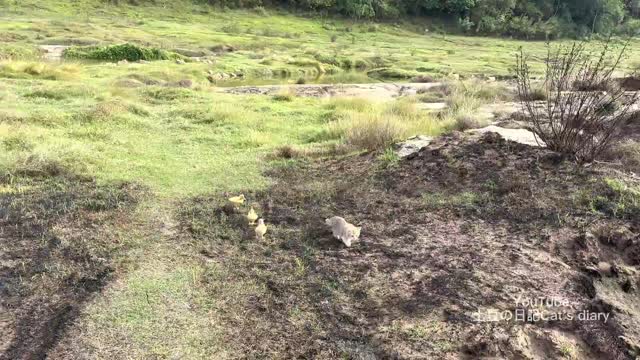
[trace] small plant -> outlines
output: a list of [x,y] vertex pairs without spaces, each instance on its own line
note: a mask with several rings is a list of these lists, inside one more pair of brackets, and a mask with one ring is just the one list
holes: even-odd
[[581,205],[585,206],[592,212],[602,214],[616,218],[629,219],[637,219],[640,215],[640,187],[634,183],[612,178],[606,178],[597,184],[593,190],[582,192],[578,198]]
[[377,158],[380,162],[380,166],[384,169],[394,167],[399,163],[400,159],[397,153],[392,148],[388,148]]
[[561,354],[565,359],[569,359],[574,360],[572,359],[577,359],[576,351],[573,345],[569,343],[562,343],[559,350]]
[[[560,46],[554,51],[549,47],[547,52],[544,91],[546,95],[546,105],[540,108],[528,100],[536,97],[537,90],[532,86],[528,61],[522,49],[516,59],[517,90],[524,110],[523,116],[538,139],[552,150],[573,156],[580,163],[590,162],[607,150],[622,136],[624,127],[632,114],[632,108],[638,97],[638,91],[628,97],[620,86],[613,86],[613,75],[626,51],[628,44],[624,44],[619,52],[611,56],[613,49],[609,39],[604,45],[599,56],[592,57],[586,52],[584,43],[575,43],[570,46]],[[572,91],[577,84],[587,91]]]

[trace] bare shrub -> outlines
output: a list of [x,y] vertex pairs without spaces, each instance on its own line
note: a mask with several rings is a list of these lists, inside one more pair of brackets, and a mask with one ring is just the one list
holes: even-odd
[[[516,59],[517,89],[524,113],[523,117],[538,139],[550,149],[562,153],[572,155],[580,163],[589,162],[611,147],[622,135],[622,131],[632,113],[632,107],[638,96],[637,92],[630,97],[614,82],[612,77],[627,49],[627,44],[622,45],[619,52],[615,50],[612,41],[606,41],[599,55],[593,56],[587,51],[584,43],[575,43],[570,46],[560,46],[553,51],[549,46],[545,63],[545,81],[543,86],[546,100],[543,107],[528,100],[542,97],[535,93],[541,91],[532,86],[528,61],[522,49]],[[575,91],[576,86],[587,91]]]

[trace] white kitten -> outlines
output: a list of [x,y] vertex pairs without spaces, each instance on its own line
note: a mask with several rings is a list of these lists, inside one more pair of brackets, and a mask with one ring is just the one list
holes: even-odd
[[351,247],[351,241],[358,240],[360,235],[361,227],[357,227],[349,223],[342,217],[335,216],[325,220],[326,224],[332,228],[333,236],[338,239],[342,241],[347,247]]

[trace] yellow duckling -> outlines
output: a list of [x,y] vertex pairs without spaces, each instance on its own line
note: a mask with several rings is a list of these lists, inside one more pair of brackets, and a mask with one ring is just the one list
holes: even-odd
[[259,218],[257,227],[255,228],[256,238],[256,239],[261,241],[264,240],[264,236],[267,231],[267,227],[265,224],[263,219],[260,219]]
[[254,225],[256,220],[258,219],[258,215],[252,206],[251,208],[247,215],[246,215],[248,222],[249,220],[249,225]]
[[228,201],[236,208],[237,208],[241,205],[243,205],[246,199],[244,195],[242,193],[241,195],[233,197],[228,198]]

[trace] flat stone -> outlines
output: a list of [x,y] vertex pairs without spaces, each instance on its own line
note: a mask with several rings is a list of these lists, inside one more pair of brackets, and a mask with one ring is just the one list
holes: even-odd
[[610,263],[606,262],[599,262],[598,265],[598,272],[604,276],[611,276],[612,274],[612,266]]
[[496,133],[503,137],[504,139],[522,144],[538,147],[540,146],[544,146],[541,140],[536,140],[536,137],[533,132],[525,129],[509,129],[500,127],[493,125],[491,125],[483,128],[468,130],[469,132],[482,134],[491,132]]
[[432,142],[433,138],[428,136],[420,135],[415,136],[395,145],[396,153],[400,158],[404,158],[411,155],[416,153],[422,149],[426,147]]

